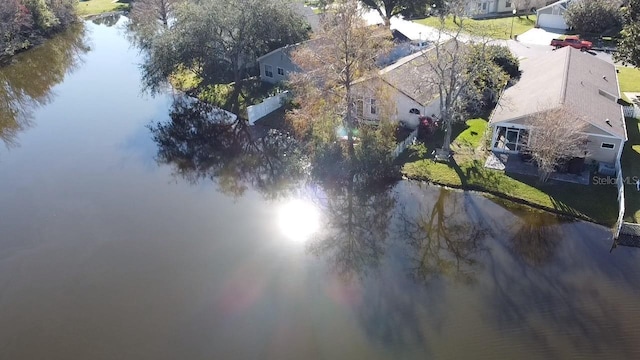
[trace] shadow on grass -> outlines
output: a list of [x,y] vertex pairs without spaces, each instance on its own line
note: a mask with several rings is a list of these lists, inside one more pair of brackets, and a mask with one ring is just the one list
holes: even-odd
[[[628,140],[624,147],[621,161],[623,172],[623,177],[635,180],[640,177],[640,132],[638,124],[639,120],[632,118],[626,118]],[[628,186],[625,190],[625,200],[626,208],[624,220],[631,222],[639,222],[640,218],[636,215],[640,210],[640,192],[636,191],[635,187]]]
[[618,208],[617,201],[617,190],[615,185],[609,184],[596,184],[584,185],[555,181],[550,181],[546,183],[542,183],[535,177],[525,175],[509,174],[509,176],[518,181],[538,189],[546,194],[556,211],[564,213],[581,218],[590,219],[604,225],[611,225],[615,223],[617,219]]

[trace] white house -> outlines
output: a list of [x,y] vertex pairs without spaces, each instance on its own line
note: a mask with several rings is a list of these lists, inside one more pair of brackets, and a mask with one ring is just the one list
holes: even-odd
[[487,15],[503,13],[510,13],[513,9],[517,9],[520,12],[536,12],[536,10],[545,6],[555,1],[556,0],[472,0],[469,4],[468,11],[473,15]]
[[627,134],[622,108],[617,102],[620,97],[616,70],[614,65],[571,47],[566,47],[544,55],[524,60],[521,64],[522,72],[521,79],[514,85],[506,89],[501,96],[490,120],[493,131],[492,142],[492,151],[519,154],[526,146],[527,132],[536,130],[530,126],[532,118],[539,112],[552,110],[567,105],[588,124],[585,131],[588,138],[586,159],[609,164],[614,164],[620,159]]
[[[359,117],[374,122],[378,120],[381,114],[379,110],[382,106],[378,98],[368,90],[371,81],[381,81],[382,87],[386,97],[391,98],[395,108],[392,120],[400,121],[411,127],[417,126],[420,116],[438,117],[440,113],[438,98],[432,89],[424,85],[423,79],[429,70],[426,54],[434,48],[430,47],[401,58],[379,71],[379,79],[363,79],[355,83],[356,91],[360,91],[360,98],[357,103],[357,110]],[[258,58],[261,80],[270,83],[277,83],[286,80],[289,74],[300,70],[292,61],[291,52],[302,44],[296,44],[280,48]],[[420,48],[409,44],[413,52]]]
[[[392,120],[401,122],[410,127],[417,127],[420,115],[435,118],[440,116],[439,97],[437,91],[432,87],[426,84],[425,78],[431,70],[427,61],[428,52],[433,51],[432,47],[399,59],[394,63],[380,70],[378,78],[365,79],[356,83],[356,91],[360,93],[361,97],[357,104],[357,110],[359,117],[372,121],[380,120],[379,101],[367,89],[372,88],[382,89],[386,98],[390,99],[393,106]],[[383,85],[381,86],[368,86],[370,85]]]
[[536,12],[537,18],[536,23],[536,27],[548,28],[564,30],[568,29],[568,26],[564,17],[564,15],[572,1],[573,0],[561,0],[540,8]]

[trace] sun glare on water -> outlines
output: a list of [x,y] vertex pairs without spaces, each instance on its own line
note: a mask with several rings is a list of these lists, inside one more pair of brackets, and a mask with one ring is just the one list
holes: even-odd
[[283,204],[279,209],[278,218],[279,227],[285,236],[292,241],[303,242],[310,238],[312,234],[319,230],[320,222],[320,216],[317,208],[311,203],[299,199],[295,199]]

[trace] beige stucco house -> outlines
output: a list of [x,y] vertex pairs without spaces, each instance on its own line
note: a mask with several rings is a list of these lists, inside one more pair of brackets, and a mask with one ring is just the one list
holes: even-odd
[[[363,79],[355,83],[355,90],[358,94],[359,98],[356,103],[358,117],[373,122],[378,121],[381,115],[381,99],[377,99],[378,95],[372,93],[369,89],[372,81],[381,82],[385,98],[390,100],[394,109],[391,119],[403,123],[410,127],[417,127],[420,116],[438,117],[440,113],[439,108],[438,96],[429,86],[425,86],[424,78],[429,70],[426,54],[434,48],[427,48],[399,59],[392,64],[383,68],[379,72],[379,77],[375,79]],[[299,71],[298,67],[292,62],[291,53],[301,44],[295,44],[275,50],[259,58],[260,76],[262,81],[273,83],[285,81],[290,73]]]
[[490,124],[493,130],[492,141],[492,151],[519,154],[526,146],[527,132],[535,130],[535,125],[531,126],[531,120],[537,113],[563,107],[571,107],[572,111],[587,123],[585,132],[588,138],[586,159],[611,164],[615,164],[621,157],[623,146],[627,139],[627,133],[622,108],[617,102],[620,96],[616,69],[614,65],[571,47],[566,47],[538,57],[525,60],[521,63],[522,75],[518,82],[504,91],[490,119]]
[[[415,128],[418,124],[420,115],[435,118],[440,116],[439,97],[437,91],[433,87],[428,85],[425,79],[430,71],[430,67],[427,62],[429,52],[435,48],[431,47],[402,58],[390,65],[380,70],[377,78],[361,80],[355,84],[355,91],[362,95],[357,103],[357,110],[360,116],[366,120],[375,121],[379,120],[380,114],[377,108],[379,101],[366,89],[374,88],[386,98],[391,100],[392,111],[391,119],[402,123],[411,128]],[[369,86],[372,82],[376,82],[375,86]]]

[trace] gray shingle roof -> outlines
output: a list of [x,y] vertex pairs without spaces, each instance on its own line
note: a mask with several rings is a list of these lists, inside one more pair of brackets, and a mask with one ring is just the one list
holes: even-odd
[[615,66],[590,54],[569,47],[565,47],[540,57],[525,60],[521,62],[522,76],[518,82],[504,91],[491,118],[491,123],[505,122],[528,117],[538,112],[549,110],[565,105],[569,107],[591,125],[607,133],[626,140],[626,130],[621,108],[615,101],[620,97]]
[[380,75],[383,80],[398,90],[422,105],[425,106],[432,102],[438,95],[436,89],[432,86],[425,86],[425,80],[426,74],[430,73],[431,71],[426,54],[434,48],[429,48],[405,57],[386,67],[380,71]]

